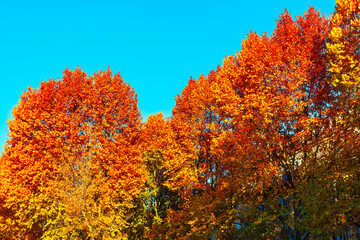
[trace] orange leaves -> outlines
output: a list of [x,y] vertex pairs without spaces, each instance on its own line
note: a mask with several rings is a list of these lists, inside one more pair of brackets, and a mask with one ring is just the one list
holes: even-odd
[[[145,157],[153,157],[160,162],[157,163],[160,171],[165,171],[163,173],[167,180],[163,184],[173,190],[189,188],[196,182],[194,165],[187,160],[192,157],[191,153],[187,152],[186,148],[180,145],[176,141],[176,136],[170,122],[172,120],[164,120],[162,113],[149,116],[143,130],[144,138],[144,149]],[[147,164],[155,164],[150,162]]]
[[[258,223],[248,228],[263,234],[281,228],[277,218],[285,208],[275,202],[283,198],[290,198],[295,208],[301,208],[296,188],[303,183],[301,179],[305,174],[313,156],[314,146],[327,125],[334,98],[331,85],[327,81],[327,71],[325,63],[325,45],[329,30],[329,22],[311,7],[308,12],[294,20],[287,11],[281,15],[276,28],[272,36],[250,33],[243,42],[241,51],[225,59],[222,66],[207,76],[200,76],[198,80],[191,79],[181,95],[177,97],[177,103],[173,110],[172,122],[176,135],[176,140],[192,154],[191,160],[197,168],[200,187],[193,190],[192,196],[184,205],[184,211],[179,215],[187,224],[187,236],[230,236],[238,231],[229,224],[227,233],[221,232],[219,228],[209,222],[198,225],[200,218],[193,217],[192,212],[203,214],[201,208],[210,215],[215,213],[214,205],[206,201],[211,196],[213,202],[218,202],[228,218],[241,216],[241,221]],[[283,225],[297,228],[301,217],[295,216],[283,218]],[[263,210],[265,205],[271,208],[270,212],[256,210],[260,205]],[[221,220],[222,227],[229,223]],[[240,206],[252,206],[244,210]],[[288,182],[281,179],[287,175]],[[210,226],[217,230],[213,233]]]
[[61,80],[43,82],[39,88],[24,92],[9,124],[9,139],[0,160],[0,238],[9,239],[21,238],[30,239],[137,239],[141,238],[190,239],[286,238],[327,237],[331,231],[340,230],[352,224],[359,224],[359,150],[358,91],[359,1],[339,0],[331,22],[312,8],[294,20],[287,11],[279,17],[273,35],[250,33],[243,42],[241,51],[223,60],[223,65],[196,80],[191,78],[181,95],[177,95],[172,117],[165,119],[162,114],[150,115],[145,123],[141,123],[135,92],[118,74],[113,75],[110,69],[89,76],[79,69],[73,71],[66,69]]
[[[2,174],[2,183],[13,182],[13,186],[5,186],[6,190],[2,196],[4,211],[12,211],[13,215],[9,214],[1,222],[13,220],[18,231],[26,234],[36,230],[36,238],[43,236],[74,237],[82,232],[91,237],[124,236],[127,212],[132,206],[132,199],[139,194],[143,185],[145,175],[141,165],[139,144],[140,130],[140,115],[134,90],[122,80],[119,74],[113,75],[110,69],[89,76],[79,69],[72,71],[66,69],[62,80],[43,82],[39,89],[30,89],[22,95],[20,103],[13,111],[14,120],[10,121],[10,137],[1,160],[7,174]],[[44,211],[39,211],[39,206],[43,206]]]

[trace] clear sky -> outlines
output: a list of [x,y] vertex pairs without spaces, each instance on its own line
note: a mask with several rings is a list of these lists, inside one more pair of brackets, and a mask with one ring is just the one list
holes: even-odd
[[138,103],[145,121],[148,115],[160,112],[169,117],[175,103],[174,98],[186,85],[190,77],[198,78],[201,73],[206,74],[220,64],[225,57],[233,54],[241,49],[241,42],[251,30],[260,34],[264,32],[271,34],[275,26],[275,22],[286,7],[294,16],[302,15],[311,5],[328,16],[334,11],[335,0],[304,0],[300,1],[260,0],[254,1],[232,0],[163,0],[131,1],[89,0],[85,1],[69,0],[56,1],[18,0],[0,0],[0,83],[0,151],[5,143],[8,129],[7,122],[22,93],[29,86],[38,87],[41,81],[61,77],[65,68],[75,69],[78,65],[90,75],[99,70],[105,70],[109,65],[114,73],[119,71],[126,82],[130,83],[138,95]]

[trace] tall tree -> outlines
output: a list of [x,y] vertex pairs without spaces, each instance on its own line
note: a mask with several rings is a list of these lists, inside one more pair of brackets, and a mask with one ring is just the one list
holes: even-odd
[[328,84],[325,61],[325,45],[329,29],[329,22],[311,7],[305,15],[293,20],[288,12],[281,15],[273,36],[259,36],[252,32],[243,43],[241,51],[234,56],[225,59],[222,67],[205,77],[201,76],[197,82],[191,79],[179,98],[173,111],[175,122],[183,122],[186,129],[180,139],[187,139],[187,145],[196,158],[191,159],[199,169],[200,188],[195,189],[182,214],[183,232],[190,238],[238,238],[256,236],[260,238],[284,235],[292,239],[306,238],[309,234],[306,228],[305,210],[299,188],[307,182],[303,180],[308,172],[311,156],[319,154],[314,146],[323,130],[329,123],[328,118],[333,113],[329,110],[333,99],[332,86]]
[[231,171],[234,158],[231,147],[225,148],[223,147],[229,143],[226,140],[226,135],[231,132],[231,117],[233,112],[227,110],[231,102],[235,107],[238,97],[234,93],[229,82],[224,81],[220,83],[217,79],[217,71],[213,71],[207,76],[202,76],[197,80],[191,79],[181,95],[176,98],[176,105],[173,110],[172,124],[177,137],[176,138],[180,145],[185,147],[186,151],[190,152],[192,157],[188,159],[196,168],[198,176],[198,185],[193,188],[190,195],[182,205],[182,210],[177,213],[173,219],[173,225],[178,227],[177,238],[185,237],[187,239],[209,239],[217,236],[228,238],[234,229],[233,220],[230,212],[234,207],[232,202],[227,200],[232,198],[232,191],[227,188],[227,184],[231,181],[229,172]]
[[3,187],[1,193],[1,214],[0,231],[10,239],[65,239],[69,238],[88,239],[122,239],[126,237],[125,230],[130,218],[129,211],[133,206],[132,199],[140,193],[146,175],[141,166],[141,159],[139,155],[140,114],[137,105],[136,95],[133,89],[123,81],[119,74],[113,75],[110,69],[104,72],[98,72],[90,76],[78,68],[73,71],[66,69],[61,80],[51,80],[42,83],[38,89],[29,89],[22,95],[18,106],[14,108],[13,117],[9,124],[9,136],[1,162],[2,167],[1,180]]
[[[281,15],[276,28],[272,36],[259,36],[253,32],[243,43],[242,49],[234,58],[230,58],[224,62],[224,70],[220,73],[231,80],[236,91],[242,98],[242,114],[238,116],[236,122],[251,129],[250,135],[253,139],[247,143],[254,146],[247,149],[255,149],[246,153],[244,161],[249,159],[254,162],[249,166],[263,166],[263,169],[259,168],[252,183],[247,184],[250,195],[243,194],[241,220],[244,234],[249,236],[285,235],[290,239],[298,239],[306,237],[309,233],[304,227],[306,223],[306,209],[302,202],[303,198],[299,190],[302,185],[307,184],[305,177],[311,167],[312,157],[320,154],[315,147],[323,130],[328,126],[332,112],[330,107],[334,99],[332,89],[327,80],[325,60],[325,45],[329,29],[329,21],[311,7],[304,15],[293,20],[288,12]],[[238,133],[238,139],[245,135],[243,131]]]

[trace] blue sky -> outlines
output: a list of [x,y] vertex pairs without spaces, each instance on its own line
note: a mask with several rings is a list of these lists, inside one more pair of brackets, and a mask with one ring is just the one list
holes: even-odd
[[65,68],[75,69],[78,65],[89,74],[106,69],[109,65],[114,73],[119,71],[126,82],[130,83],[138,95],[138,103],[145,121],[149,114],[160,112],[169,117],[176,97],[186,85],[190,77],[198,78],[201,73],[206,74],[220,64],[225,57],[233,54],[241,49],[241,42],[251,30],[260,34],[264,32],[271,34],[275,26],[275,22],[286,7],[294,16],[301,15],[312,5],[328,17],[335,7],[335,0],[308,0],[298,1],[260,0],[256,1],[226,0],[139,1],[124,1],[96,0],[79,1],[75,0],[49,1],[0,0],[0,83],[0,150],[5,143],[8,129],[7,122],[22,93],[29,86],[38,87],[41,81],[45,81],[51,78],[57,79]]

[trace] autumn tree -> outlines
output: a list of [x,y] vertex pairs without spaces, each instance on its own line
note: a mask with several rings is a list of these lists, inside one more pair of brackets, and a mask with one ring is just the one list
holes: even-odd
[[141,191],[146,174],[142,168],[138,149],[141,119],[135,92],[118,74],[113,75],[110,69],[98,72],[91,77],[78,68],[73,71],[66,69],[61,80],[49,80],[36,89],[29,88],[21,97],[19,104],[13,109],[13,118],[9,123],[9,138],[5,147],[5,151],[1,157],[1,211],[0,232],[9,239],[125,239],[128,221],[131,217],[130,210],[133,206],[133,200]]
[[175,233],[169,227],[169,222],[173,212],[179,211],[184,197],[184,193],[196,183],[195,167],[187,160],[190,156],[187,151],[174,140],[176,136],[168,119],[165,119],[161,113],[158,114],[149,116],[141,129],[142,134],[141,155],[143,159],[143,166],[148,176],[141,193],[136,200],[137,205],[134,209],[134,215],[131,226],[129,229],[129,237],[132,239],[175,239]]
[[231,180],[229,172],[232,168],[233,153],[231,148],[222,148],[226,143],[224,138],[227,133],[231,132],[231,115],[224,106],[235,101],[232,97],[235,96],[229,84],[225,82],[218,82],[216,78],[218,71],[213,71],[207,76],[200,76],[198,80],[190,79],[188,84],[182,92],[176,99],[176,105],[173,110],[173,116],[171,123],[176,134],[176,140],[192,157],[188,159],[196,168],[198,181],[198,185],[193,187],[191,193],[181,206],[182,208],[173,218],[172,224],[177,227],[177,238],[196,239],[208,239],[216,236],[229,238],[234,229],[232,211],[235,207],[231,201],[232,192],[227,185]]
[[329,30],[329,21],[312,8],[294,21],[288,12],[281,15],[273,36],[259,36],[252,32],[243,43],[241,51],[235,55],[225,59],[223,65],[206,77],[201,76],[198,80],[191,80],[178,98],[173,113],[175,122],[183,122],[184,128],[180,135],[195,157],[191,159],[198,168],[200,187],[193,190],[193,195],[186,205],[179,221],[184,223],[182,229],[190,239],[218,238],[233,239],[255,236],[262,238],[286,236],[290,239],[307,238],[310,234],[306,228],[306,211],[299,188],[307,183],[304,179],[310,172],[313,156],[319,155],[316,145],[324,129],[328,126],[333,98],[332,87],[327,81],[325,45]]
[[[311,8],[303,15],[293,20],[288,12],[281,15],[273,36],[250,34],[243,44],[242,49],[233,60],[229,58],[228,63],[224,63],[224,76],[231,79],[236,90],[242,97],[242,114],[237,117],[239,124],[248,126],[253,137],[250,143],[256,150],[256,155],[249,152],[245,157],[255,162],[251,165],[263,164],[263,169],[259,168],[252,183],[248,184],[249,188],[246,192],[251,193],[250,198],[246,196],[243,200],[244,207],[241,222],[248,227],[243,227],[245,235],[250,236],[254,234],[264,237],[270,234],[280,237],[286,236],[290,239],[306,238],[309,234],[306,228],[306,210],[303,204],[303,197],[299,190],[302,185],[307,184],[305,179],[312,164],[311,159],[319,154],[318,150],[315,146],[319,142],[323,129],[330,124],[328,120],[332,113],[330,107],[333,99],[331,86],[327,82],[325,59],[325,45],[329,29],[328,20]],[[239,138],[244,134],[239,132]]]

